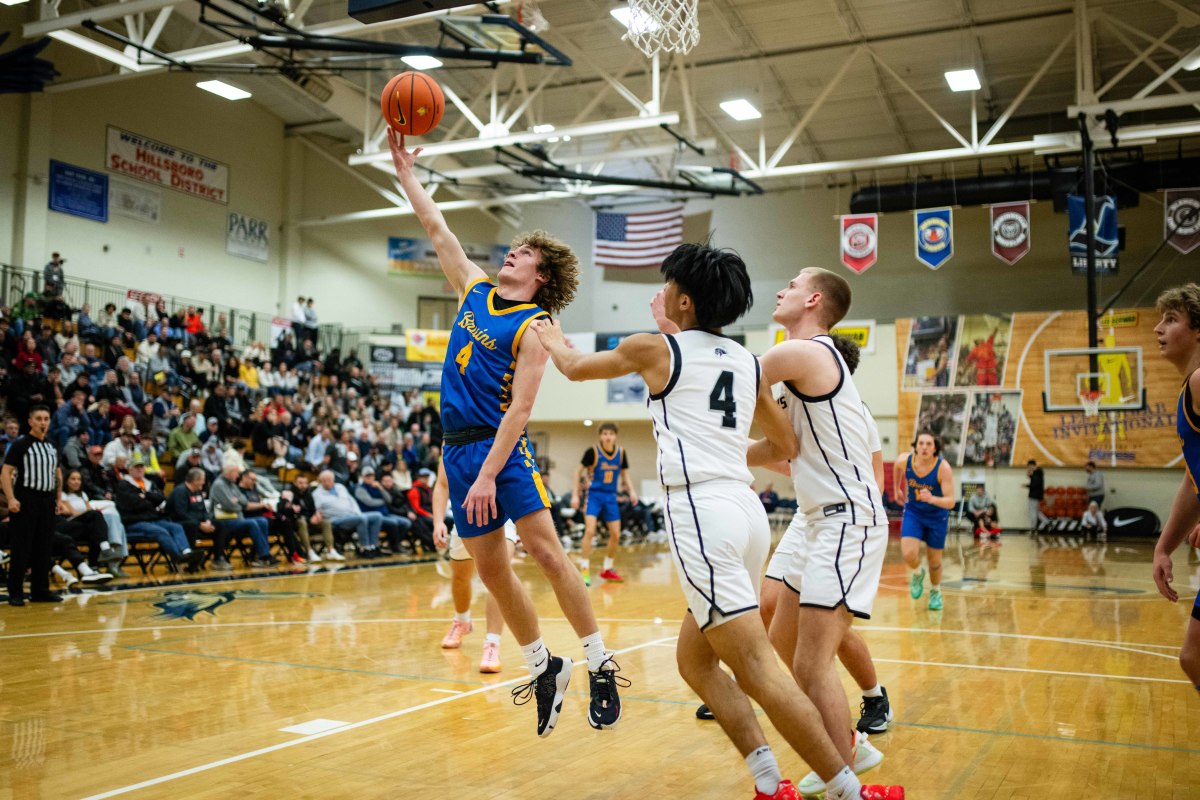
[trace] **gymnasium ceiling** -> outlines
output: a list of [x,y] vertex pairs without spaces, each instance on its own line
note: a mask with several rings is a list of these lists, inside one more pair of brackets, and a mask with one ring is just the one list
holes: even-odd
[[[656,126],[542,143],[550,156],[569,170],[663,181],[679,180],[681,165],[736,167],[768,191],[797,186],[849,185],[990,172],[1040,165],[1044,154],[1078,147],[1069,107],[1122,101],[1121,135],[1145,148],[1148,158],[1200,154],[1200,71],[1182,68],[1200,65],[1200,6],[1192,0],[755,0],[700,0],[700,42],[688,55],[659,58],[659,108],[653,108],[653,63],[621,38],[625,28],[608,13],[618,0],[544,0],[539,5],[550,27],[540,35],[574,60],[570,67],[452,62],[430,73],[469,107],[480,125],[502,122],[523,106],[506,133],[525,133],[535,125],[568,126],[677,113],[672,131],[705,151],[701,156]],[[386,174],[368,163],[381,146],[377,95],[389,76],[407,67],[394,60],[375,71],[316,77],[308,90],[280,75],[237,75],[224,78],[253,93],[252,100],[280,118],[305,145],[379,189],[382,217],[402,213]],[[496,151],[485,148],[430,159],[448,193],[438,197],[497,208],[502,198],[547,191],[588,192],[594,202],[621,200],[576,180],[541,184],[498,167]],[[141,42],[158,26],[153,48],[172,55],[206,53],[231,40],[198,23],[200,4],[195,0],[129,0],[145,13],[111,18],[102,25]],[[292,0],[291,23],[302,29],[391,43],[436,45],[441,13],[365,27],[346,16],[346,0]],[[63,74],[49,91],[70,92],[118,79],[132,84],[162,67],[132,73],[56,40],[46,52]],[[449,103],[443,125],[421,143],[480,138],[480,132],[460,109]],[[944,71],[976,68],[983,86],[976,92],[950,92]],[[60,0],[60,22],[80,20],[116,4]],[[721,111],[720,102],[742,96],[763,112],[759,120],[737,122]],[[226,64],[268,63],[257,53],[242,53],[191,63],[208,71]],[[39,9],[25,4],[1,10],[36,22]],[[75,23],[69,30],[96,41],[115,44]],[[481,5],[449,12],[468,15],[492,12]],[[495,8],[516,15],[517,3],[499,3]]]

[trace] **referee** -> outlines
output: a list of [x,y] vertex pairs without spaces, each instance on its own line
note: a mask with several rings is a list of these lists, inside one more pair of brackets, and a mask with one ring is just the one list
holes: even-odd
[[8,603],[13,606],[24,606],[23,579],[27,568],[31,568],[31,601],[36,602],[62,602],[61,596],[49,590],[49,574],[52,563],[51,554],[57,505],[61,500],[62,476],[56,447],[45,439],[50,421],[50,412],[45,405],[36,405],[31,408],[28,420],[31,432],[18,438],[7,451],[0,473],[0,483],[8,500],[10,518],[11,559],[8,576]]

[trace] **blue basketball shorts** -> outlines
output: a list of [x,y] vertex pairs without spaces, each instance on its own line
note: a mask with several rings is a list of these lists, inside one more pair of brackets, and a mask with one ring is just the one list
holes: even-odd
[[613,522],[619,522],[621,518],[619,505],[616,493],[600,491],[593,489],[589,491],[585,516],[595,516],[598,521]]
[[496,477],[496,502],[497,516],[481,524],[468,522],[464,501],[494,443],[494,438],[463,445],[447,445],[444,450],[443,462],[447,477],[451,507],[455,522],[455,532],[462,538],[475,537],[500,529],[508,519],[515,521],[538,510],[549,508],[550,502],[539,472],[531,454],[526,437],[522,436]]
[[911,513],[906,510],[902,520],[901,537],[909,537],[924,540],[928,547],[935,549],[944,549],[949,523],[948,517],[931,518]]

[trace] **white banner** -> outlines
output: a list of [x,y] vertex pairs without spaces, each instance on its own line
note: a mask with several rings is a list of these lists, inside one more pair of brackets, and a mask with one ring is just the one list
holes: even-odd
[[[284,334],[292,331],[293,324],[290,319],[278,317],[272,317],[271,328],[270,346],[273,347],[277,345],[282,338]],[[295,337],[292,341],[295,342]]]
[[219,204],[228,204],[229,169],[227,165],[204,156],[189,152],[161,142],[110,126],[107,130],[106,166],[109,171],[152,184],[168,188]]
[[230,212],[227,217],[227,239],[226,250],[228,254],[265,263],[269,255],[269,230],[267,222],[255,219],[236,212]]
[[157,224],[161,217],[162,193],[153,188],[118,179],[112,179],[109,183],[109,208],[111,212],[145,222]]

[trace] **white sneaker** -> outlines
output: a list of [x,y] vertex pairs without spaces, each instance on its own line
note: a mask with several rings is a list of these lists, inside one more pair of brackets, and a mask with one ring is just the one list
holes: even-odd
[[282,457],[278,457],[272,462],[271,467],[276,468],[284,467],[286,463],[286,459]]
[[307,556],[306,560],[310,563],[320,562],[321,558],[314,550],[309,550]]
[[[869,743],[868,735],[861,732],[855,731],[856,740],[852,756],[852,769],[855,774],[861,774],[879,765],[884,757],[882,752]],[[823,795],[826,790],[826,785],[814,771],[807,774],[800,782],[797,787],[802,797],[815,797]]]
[[342,561],[346,561],[345,556],[333,549],[327,549],[325,556],[325,560]]
[[106,583],[113,580],[114,576],[107,573],[92,572],[92,573],[82,576],[82,582],[86,584],[101,583]]

